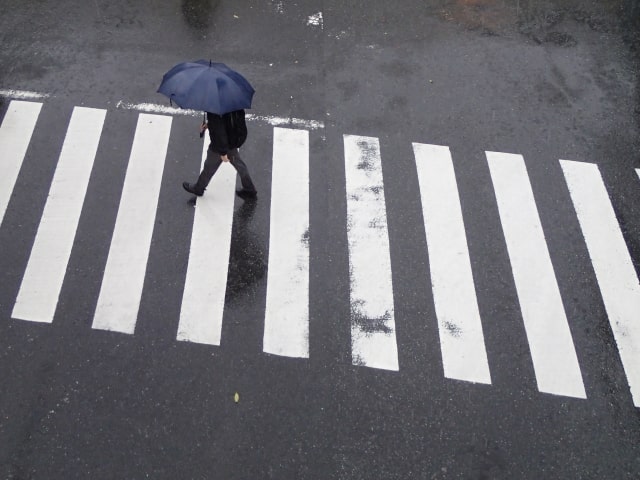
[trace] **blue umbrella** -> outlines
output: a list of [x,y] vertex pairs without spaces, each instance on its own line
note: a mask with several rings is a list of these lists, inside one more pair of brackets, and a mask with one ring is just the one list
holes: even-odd
[[243,76],[222,63],[215,63],[205,60],[199,60],[194,62],[186,62],[176,65],[165,74],[158,90],[181,108],[198,110],[220,114],[251,107],[252,98],[255,90]]

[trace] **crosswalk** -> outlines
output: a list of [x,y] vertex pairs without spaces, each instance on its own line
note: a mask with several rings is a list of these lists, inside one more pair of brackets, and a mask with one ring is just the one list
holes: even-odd
[[[524,158],[516,153],[485,152],[535,375],[539,392],[575,398],[587,398],[583,376]],[[493,383],[482,323],[474,277],[452,154],[447,146],[413,143],[428,262],[445,378],[484,384]],[[396,311],[387,206],[379,138],[343,134],[349,283],[351,354],[353,365],[392,371],[400,370]],[[274,126],[273,131],[269,248],[262,351],[270,355],[309,359],[310,244],[310,145],[308,129]],[[117,214],[92,323],[93,329],[135,335],[173,117],[139,112]],[[94,162],[103,140],[103,126],[109,113],[103,109],[74,107],[11,316],[14,320],[49,323],[54,320]],[[640,283],[597,164],[559,160],[588,251],[635,406],[640,406]],[[233,224],[235,170],[225,163],[214,177],[206,195],[197,199],[175,340],[220,346]],[[43,104],[35,101],[12,100],[0,125],[0,223],[4,218]],[[204,161],[207,145],[204,141],[202,155]]]

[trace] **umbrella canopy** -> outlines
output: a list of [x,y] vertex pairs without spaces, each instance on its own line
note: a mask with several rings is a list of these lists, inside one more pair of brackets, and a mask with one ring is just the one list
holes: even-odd
[[157,92],[165,95],[182,108],[198,110],[220,114],[251,107],[252,98],[255,90],[243,76],[222,63],[215,63],[205,60],[200,60],[193,62],[186,62],[176,65],[165,74]]

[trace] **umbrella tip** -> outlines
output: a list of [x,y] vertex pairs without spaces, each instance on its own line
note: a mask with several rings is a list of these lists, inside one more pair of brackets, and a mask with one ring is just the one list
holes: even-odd
[[210,63],[209,65],[211,68],[212,64],[212,60],[210,58],[210,62],[208,63]]

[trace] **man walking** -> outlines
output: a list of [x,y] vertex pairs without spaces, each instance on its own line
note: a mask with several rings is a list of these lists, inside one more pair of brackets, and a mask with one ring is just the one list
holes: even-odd
[[258,195],[249,173],[248,168],[241,158],[238,150],[244,143],[247,137],[247,132],[244,110],[237,110],[221,115],[207,112],[207,122],[202,124],[201,133],[208,128],[211,141],[207,151],[207,155],[202,172],[195,184],[183,182],[183,188],[188,192],[198,196],[202,196],[211,179],[223,161],[230,162],[239,174],[242,186],[242,190],[237,190],[235,194],[244,199],[255,199]]

